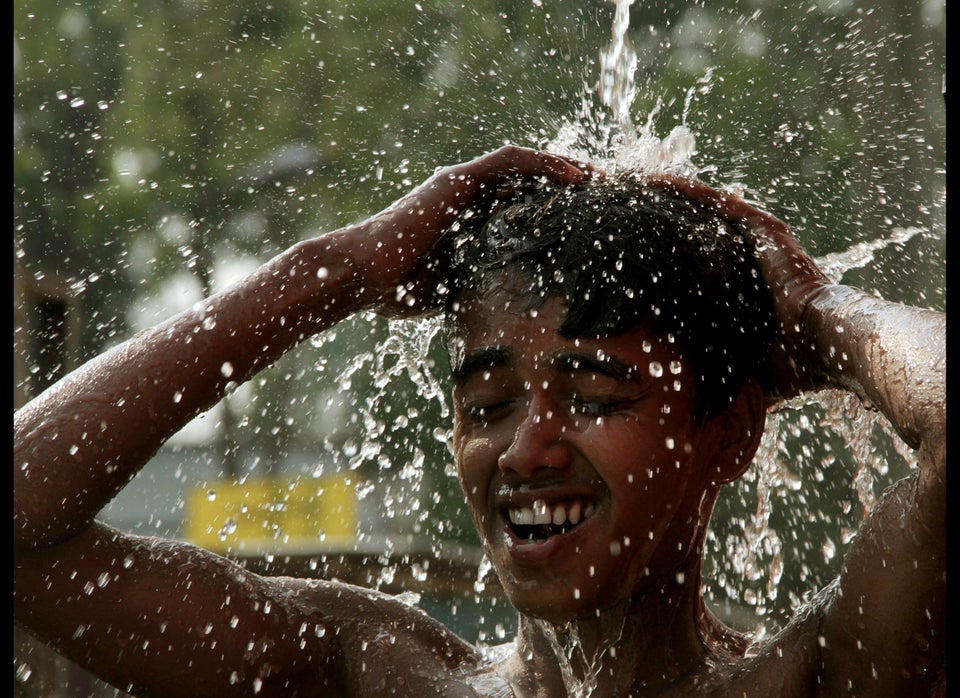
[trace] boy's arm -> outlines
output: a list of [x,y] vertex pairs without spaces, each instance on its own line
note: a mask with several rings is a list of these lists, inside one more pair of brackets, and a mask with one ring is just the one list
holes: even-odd
[[[140,694],[174,695],[175,685],[188,696],[229,692],[234,671],[246,681],[257,679],[266,695],[309,665],[334,680],[342,667],[335,666],[336,633],[299,632],[318,621],[277,582],[259,578],[205,551],[181,544],[125,535],[93,522],[94,518],[172,434],[223,397],[232,384],[244,382],[311,335],[364,308],[392,311],[400,294],[404,312],[423,311],[430,301],[430,264],[439,263],[437,242],[465,208],[488,205],[500,186],[525,178],[547,177],[563,183],[583,181],[590,170],[559,157],[508,146],[470,162],[442,169],[386,210],[361,223],[294,245],[233,287],[136,336],[71,373],[14,414],[14,481],[15,617],[71,657],[120,682],[134,682]],[[323,621],[336,630],[337,617],[328,614]]]
[[740,198],[693,181],[667,176],[654,179],[653,184],[670,188],[715,209],[748,233],[780,325],[770,369],[774,384],[774,399],[788,398],[804,391],[835,387],[854,391],[867,405],[880,411],[918,456],[919,469],[887,490],[861,526],[845,557],[832,601],[826,608],[819,640],[822,662],[819,684],[824,695],[922,695],[943,671],[945,663],[946,533],[945,515],[946,409],[945,403],[946,335],[945,314],[884,301],[855,288],[833,284],[817,267],[782,221],[751,206]]
[[930,686],[943,675],[946,652],[946,494],[945,315],[883,301],[855,289],[833,285],[813,300],[804,316],[803,331],[821,362],[817,372],[830,384],[847,387],[882,412],[918,457],[919,469],[887,490],[860,527],[843,560],[837,590],[822,625],[824,685],[846,693],[882,695],[929,695]]

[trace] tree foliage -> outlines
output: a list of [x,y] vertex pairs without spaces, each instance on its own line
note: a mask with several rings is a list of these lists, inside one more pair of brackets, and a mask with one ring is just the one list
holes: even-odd
[[[71,285],[81,321],[78,360],[89,358],[149,321],[223,285],[232,265],[262,261],[294,242],[374,213],[444,164],[472,157],[508,141],[542,148],[552,143],[561,124],[595,103],[600,53],[610,40],[613,4],[605,0],[410,0],[231,2],[224,0],[90,0],[66,5],[50,0],[14,1],[14,161],[15,253],[29,277],[57,276]],[[650,120],[660,137],[681,123],[697,134],[696,164],[713,184],[735,185],[792,224],[811,253],[822,254],[888,235],[896,227],[916,226],[925,232],[879,253],[879,262],[850,278],[892,299],[943,309],[945,302],[944,238],[945,30],[943,3],[879,2],[866,7],[841,0],[795,3],[750,0],[703,3],[664,0],[633,6],[629,37],[638,57],[635,123]],[[277,453],[278,449],[339,452],[353,438],[358,449],[374,433],[381,443],[364,468],[400,469],[416,450],[423,451],[428,475],[424,496],[435,514],[420,522],[435,535],[472,539],[454,480],[446,473],[442,404],[418,399],[416,386],[398,381],[384,398],[374,375],[350,367],[356,356],[388,340],[387,325],[360,318],[284,360],[235,399],[222,422],[245,452]],[[324,414],[336,407],[359,418],[325,446]],[[400,435],[410,423],[438,425],[419,435]],[[434,348],[430,360],[441,377],[443,355]],[[172,298],[157,311],[149,299]]]

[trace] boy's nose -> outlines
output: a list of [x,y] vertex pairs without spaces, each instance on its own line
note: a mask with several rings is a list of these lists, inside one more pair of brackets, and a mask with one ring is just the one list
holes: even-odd
[[530,399],[524,419],[517,427],[512,443],[498,458],[498,465],[503,472],[512,471],[524,478],[532,476],[537,470],[545,468],[560,469],[568,467],[572,459],[571,447],[566,440],[567,421],[559,406],[542,396],[535,396]]

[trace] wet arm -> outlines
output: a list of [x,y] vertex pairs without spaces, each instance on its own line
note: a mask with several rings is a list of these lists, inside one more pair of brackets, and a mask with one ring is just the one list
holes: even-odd
[[759,249],[758,263],[772,293],[781,328],[778,346],[781,385],[785,396],[798,389],[842,388],[856,393],[868,407],[881,411],[907,445],[916,450],[919,469],[886,490],[858,530],[841,563],[840,574],[823,612],[818,642],[822,665],[817,679],[823,695],[928,695],[945,666],[946,491],[945,314],[881,300],[856,288],[829,283],[782,223],[763,213],[744,217]]
[[19,555],[14,566],[14,618],[58,651],[118,688],[142,698],[235,695],[279,696],[336,695],[341,681],[339,638],[350,633],[332,620],[333,602],[324,609],[299,603],[282,581],[254,575],[227,559],[183,543],[130,535],[95,522],[58,546],[39,548]]
[[423,311],[430,301],[429,273],[437,240],[464,209],[486,200],[505,179],[546,176],[562,182],[581,181],[588,174],[566,160],[524,149],[505,148],[464,164],[440,170],[419,188],[367,221],[292,246],[235,286],[138,335],[74,371],[14,414],[14,618],[67,655],[121,687],[134,686],[138,695],[233,695],[242,689],[261,695],[327,695],[351,673],[340,644],[364,623],[376,622],[369,612],[352,624],[346,614],[350,595],[342,585],[326,585],[307,602],[292,592],[292,582],[266,579],[212,553],[180,542],[133,536],[94,522],[95,515],[145,464],[165,440],[195,416],[309,336],[366,307],[391,311],[400,294],[404,311]]
[[359,308],[358,277],[341,236],[336,234],[296,245],[269,262],[238,285],[138,335],[82,366],[18,411],[14,418],[14,540],[24,547],[61,540],[85,526],[171,435],[222,397],[231,382],[241,383],[274,361],[297,342]]
[[[234,694],[297,695],[296,686],[335,686],[339,679],[334,628],[319,638],[313,627],[324,620],[289,602],[278,583],[250,574],[230,561],[184,543],[128,535],[93,521],[93,517],[178,428],[222,397],[230,381],[244,381],[310,333],[359,307],[358,277],[338,234],[298,245],[275,258],[237,286],[137,336],[74,372],[15,414],[14,618],[61,652],[117,686],[138,695],[178,696]],[[310,634],[296,634],[307,622]]]
[[803,331],[816,359],[813,370],[825,384],[852,390],[883,413],[908,445],[932,456],[944,448],[945,427],[946,322],[944,313],[905,306],[882,300],[852,287],[833,285],[825,287],[808,306],[803,317]]
[[852,287],[833,284],[807,254],[785,223],[734,195],[697,181],[666,174],[650,177],[649,184],[674,191],[712,209],[743,229],[750,241],[761,273],[769,291],[779,325],[770,368],[773,400],[792,397],[804,391],[833,387],[850,389],[883,413],[908,445],[930,454],[943,447],[945,420],[945,318],[944,314],[884,301]]
[[292,246],[234,287],[138,335],[78,369],[18,411],[14,418],[14,543],[19,547],[55,542],[81,530],[174,432],[222,398],[230,386],[246,381],[304,339],[363,308],[392,306],[402,294],[401,308],[421,310],[431,290],[409,281],[428,282],[432,250],[444,231],[465,208],[491,198],[499,184],[518,178],[544,176],[563,182],[583,181],[588,171],[559,157],[519,148],[506,147],[470,162],[438,170],[428,181],[384,211],[356,225]]
[[867,694],[926,695],[943,674],[945,660],[946,534],[945,316],[940,313],[897,305],[847,287],[829,287],[811,303],[804,317],[804,331],[819,358],[816,371],[826,383],[854,391],[886,416],[906,443],[917,450],[919,470],[888,489],[863,523],[844,558],[834,598],[827,609],[822,627],[824,671],[822,676],[824,689]]
[[946,409],[945,404],[946,326],[945,314],[884,301],[852,287],[833,284],[812,261],[784,223],[736,196],[684,178],[657,175],[650,183],[682,193],[743,227],[753,245],[758,265],[771,295],[780,330],[771,352],[772,400],[792,397],[806,390],[841,388],[855,392],[866,404],[880,411],[918,456],[919,469],[887,490],[861,525],[842,562],[840,574],[824,606],[817,645],[822,663],[816,679],[822,695],[928,695],[945,666],[946,532]]

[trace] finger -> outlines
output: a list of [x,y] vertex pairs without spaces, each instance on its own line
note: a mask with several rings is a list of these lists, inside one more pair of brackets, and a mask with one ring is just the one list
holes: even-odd
[[647,179],[648,183],[674,192],[682,196],[707,207],[712,208],[729,221],[743,225],[754,235],[763,237],[780,236],[788,231],[786,224],[774,216],[753,206],[737,194],[714,188],[700,181],[666,174],[659,174]]
[[587,162],[552,154],[546,155],[555,159],[560,170],[559,174],[566,179],[573,180],[571,183],[580,183],[588,179],[603,179],[606,175],[605,171]]
[[602,171],[588,163],[554,153],[515,146],[505,146],[492,154],[495,161],[505,161],[505,168],[497,168],[502,172],[510,172],[523,177],[545,177],[563,184],[579,184],[591,178],[602,177]]
[[734,194],[712,187],[700,181],[663,173],[652,176],[645,180],[647,184],[668,190],[709,207],[715,208],[719,210],[727,210],[733,202],[740,200]]

